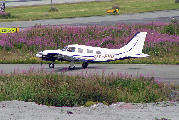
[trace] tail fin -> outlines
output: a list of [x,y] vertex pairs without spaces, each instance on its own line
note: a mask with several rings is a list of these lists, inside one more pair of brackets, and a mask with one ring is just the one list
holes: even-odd
[[130,53],[134,53],[138,54],[142,53],[142,48],[143,50],[144,43],[146,36],[147,32],[140,32],[136,33],[133,37],[125,46],[120,49],[121,52],[125,52],[126,54],[126,52]]

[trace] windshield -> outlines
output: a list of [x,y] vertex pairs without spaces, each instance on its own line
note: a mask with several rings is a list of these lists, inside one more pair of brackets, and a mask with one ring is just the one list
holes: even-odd
[[66,51],[67,47],[68,46],[64,47],[60,50],[65,51]]
[[66,50],[70,52],[75,52],[76,47],[75,49],[75,47],[70,47]]

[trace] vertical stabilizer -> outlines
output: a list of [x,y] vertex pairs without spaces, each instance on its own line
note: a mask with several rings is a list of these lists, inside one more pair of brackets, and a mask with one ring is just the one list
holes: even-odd
[[120,49],[120,51],[124,53],[124,52],[127,53],[125,52],[130,53],[134,53],[138,54],[142,53],[142,48],[143,50],[144,43],[146,36],[147,32],[139,32],[137,33],[133,36],[133,37],[125,46]]

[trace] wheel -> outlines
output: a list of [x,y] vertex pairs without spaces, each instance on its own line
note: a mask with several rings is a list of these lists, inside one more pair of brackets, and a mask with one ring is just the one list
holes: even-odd
[[82,66],[83,68],[87,68],[88,64],[87,62],[83,63]]
[[52,63],[50,63],[49,66],[49,68],[54,68],[54,64]]

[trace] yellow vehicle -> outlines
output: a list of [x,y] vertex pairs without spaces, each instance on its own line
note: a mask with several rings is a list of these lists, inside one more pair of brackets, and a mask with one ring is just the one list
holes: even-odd
[[0,33],[10,33],[19,32],[19,28],[0,28]]
[[118,13],[118,9],[112,9],[110,10],[105,11],[108,13]]

